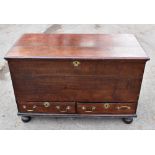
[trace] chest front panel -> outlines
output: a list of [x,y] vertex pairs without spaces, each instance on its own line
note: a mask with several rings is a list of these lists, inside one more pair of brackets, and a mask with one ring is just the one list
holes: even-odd
[[13,60],[9,62],[9,64],[12,75],[17,100],[22,101],[44,101],[48,100],[51,101],[63,101],[100,102],[137,102],[139,94],[142,77],[145,63],[142,61],[131,61],[109,60],[47,60],[35,60],[31,59],[27,60]]

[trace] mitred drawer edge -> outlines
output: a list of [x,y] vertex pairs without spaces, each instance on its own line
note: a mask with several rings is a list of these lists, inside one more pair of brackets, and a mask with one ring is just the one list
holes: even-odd
[[82,114],[135,114],[136,112],[137,104],[135,103],[94,103],[78,102],[77,105],[77,113]]
[[47,101],[43,102],[29,102],[23,101],[21,102],[19,103],[21,104],[18,104],[19,111],[25,113],[25,112],[28,113],[54,113],[59,114],[63,113],[61,114],[69,113],[74,114],[76,112],[75,103],[76,102],[45,102]]

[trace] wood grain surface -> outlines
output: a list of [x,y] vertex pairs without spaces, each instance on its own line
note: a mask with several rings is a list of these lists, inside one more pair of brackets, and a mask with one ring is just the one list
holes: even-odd
[[43,59],[41,58],[54,59],[89,59],[145,59],[145,60],[149,59],[137,41],[135,37],[131,34],[115,34],[111,35],[105,34],[25,34],[20,38],[6,56],[5,58],[7,59],[12,58],[38,58]]
[[[145,65],[146,61],[149,59],[139,44],[134,36],[129,34],[115,35],[82,34],[25,34],[18,40],[14,46],[5,57],[8,61],[10,71],[15,94],[19,113],[30,113],[35,114],[39,113],[46,114],[57,114],[66,113],[66,115],[72,114],[89,115],[87,111],[90,111],[92,107],[96,107],[92,114],[97,115],[103,115],[114,116],[122,115],[126,116],[131,114],[136,116],[136,112]],[[50,102],[50,107],[46,108],[43,104],[45,102]],[[106,103],[110,104],[109,110],[103,108]],[[117,109],[119,105],[124,107],[120,109]],[[74,61],[78,62],[77,66],[75,65]],[[55,109],[58,105],[60,109]],[[67,105],[69,108],[66,112]],[[129,109],[125,107],[130,107]]]
[[[47,100],[58,101],[80,101],[103,102],[137,102],[138,100],[139,94],[142,78],[144,67],[144,62],[135,63],[129,62],[120,63],[119,61],[113,62],[106,64],[95,61],[84,62],[84,67],[78,69],[73,66],[72,62],[55,62],[43,60],[35,61],[25,61],[27,60],[13,61],[12,59],[9,63],[14,85],[15,91],[16,96],[18,100],[41,101]],[[91,70],[91,65],[101,64],[98,66]],[[83,64],[83,62],[80,63]]]
[[[132,114],[136,113],[136,104],[134,103],[77,103],[77,113],[82,114]],[[106,105],[108,106],[105,106]]]

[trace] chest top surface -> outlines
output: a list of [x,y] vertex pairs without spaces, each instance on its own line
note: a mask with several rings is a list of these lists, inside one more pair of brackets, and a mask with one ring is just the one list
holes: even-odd
[[143,50],[134,36],[135,35],[129,34],[24,34],[15,44],[10,50],[7,54],[5,58],[7,59],[18,58],[37,58],[42,59],[40,58],[61,59],[142,59],[147,60],[149,59]]

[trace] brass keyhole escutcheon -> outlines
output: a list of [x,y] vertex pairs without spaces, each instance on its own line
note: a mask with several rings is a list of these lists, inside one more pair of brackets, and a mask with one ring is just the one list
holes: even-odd
[[78,67],[80,64],[80,62],[78,61],[73,61],[73,63],[74,67]]
[[107,109],[110,107],[110,104],[106,103],[105,105],[104,103],[104,108]]
[[45,102],[43,103],[44,107],[48,108],[49,106],[50,108],[50,103],[49,102]]

